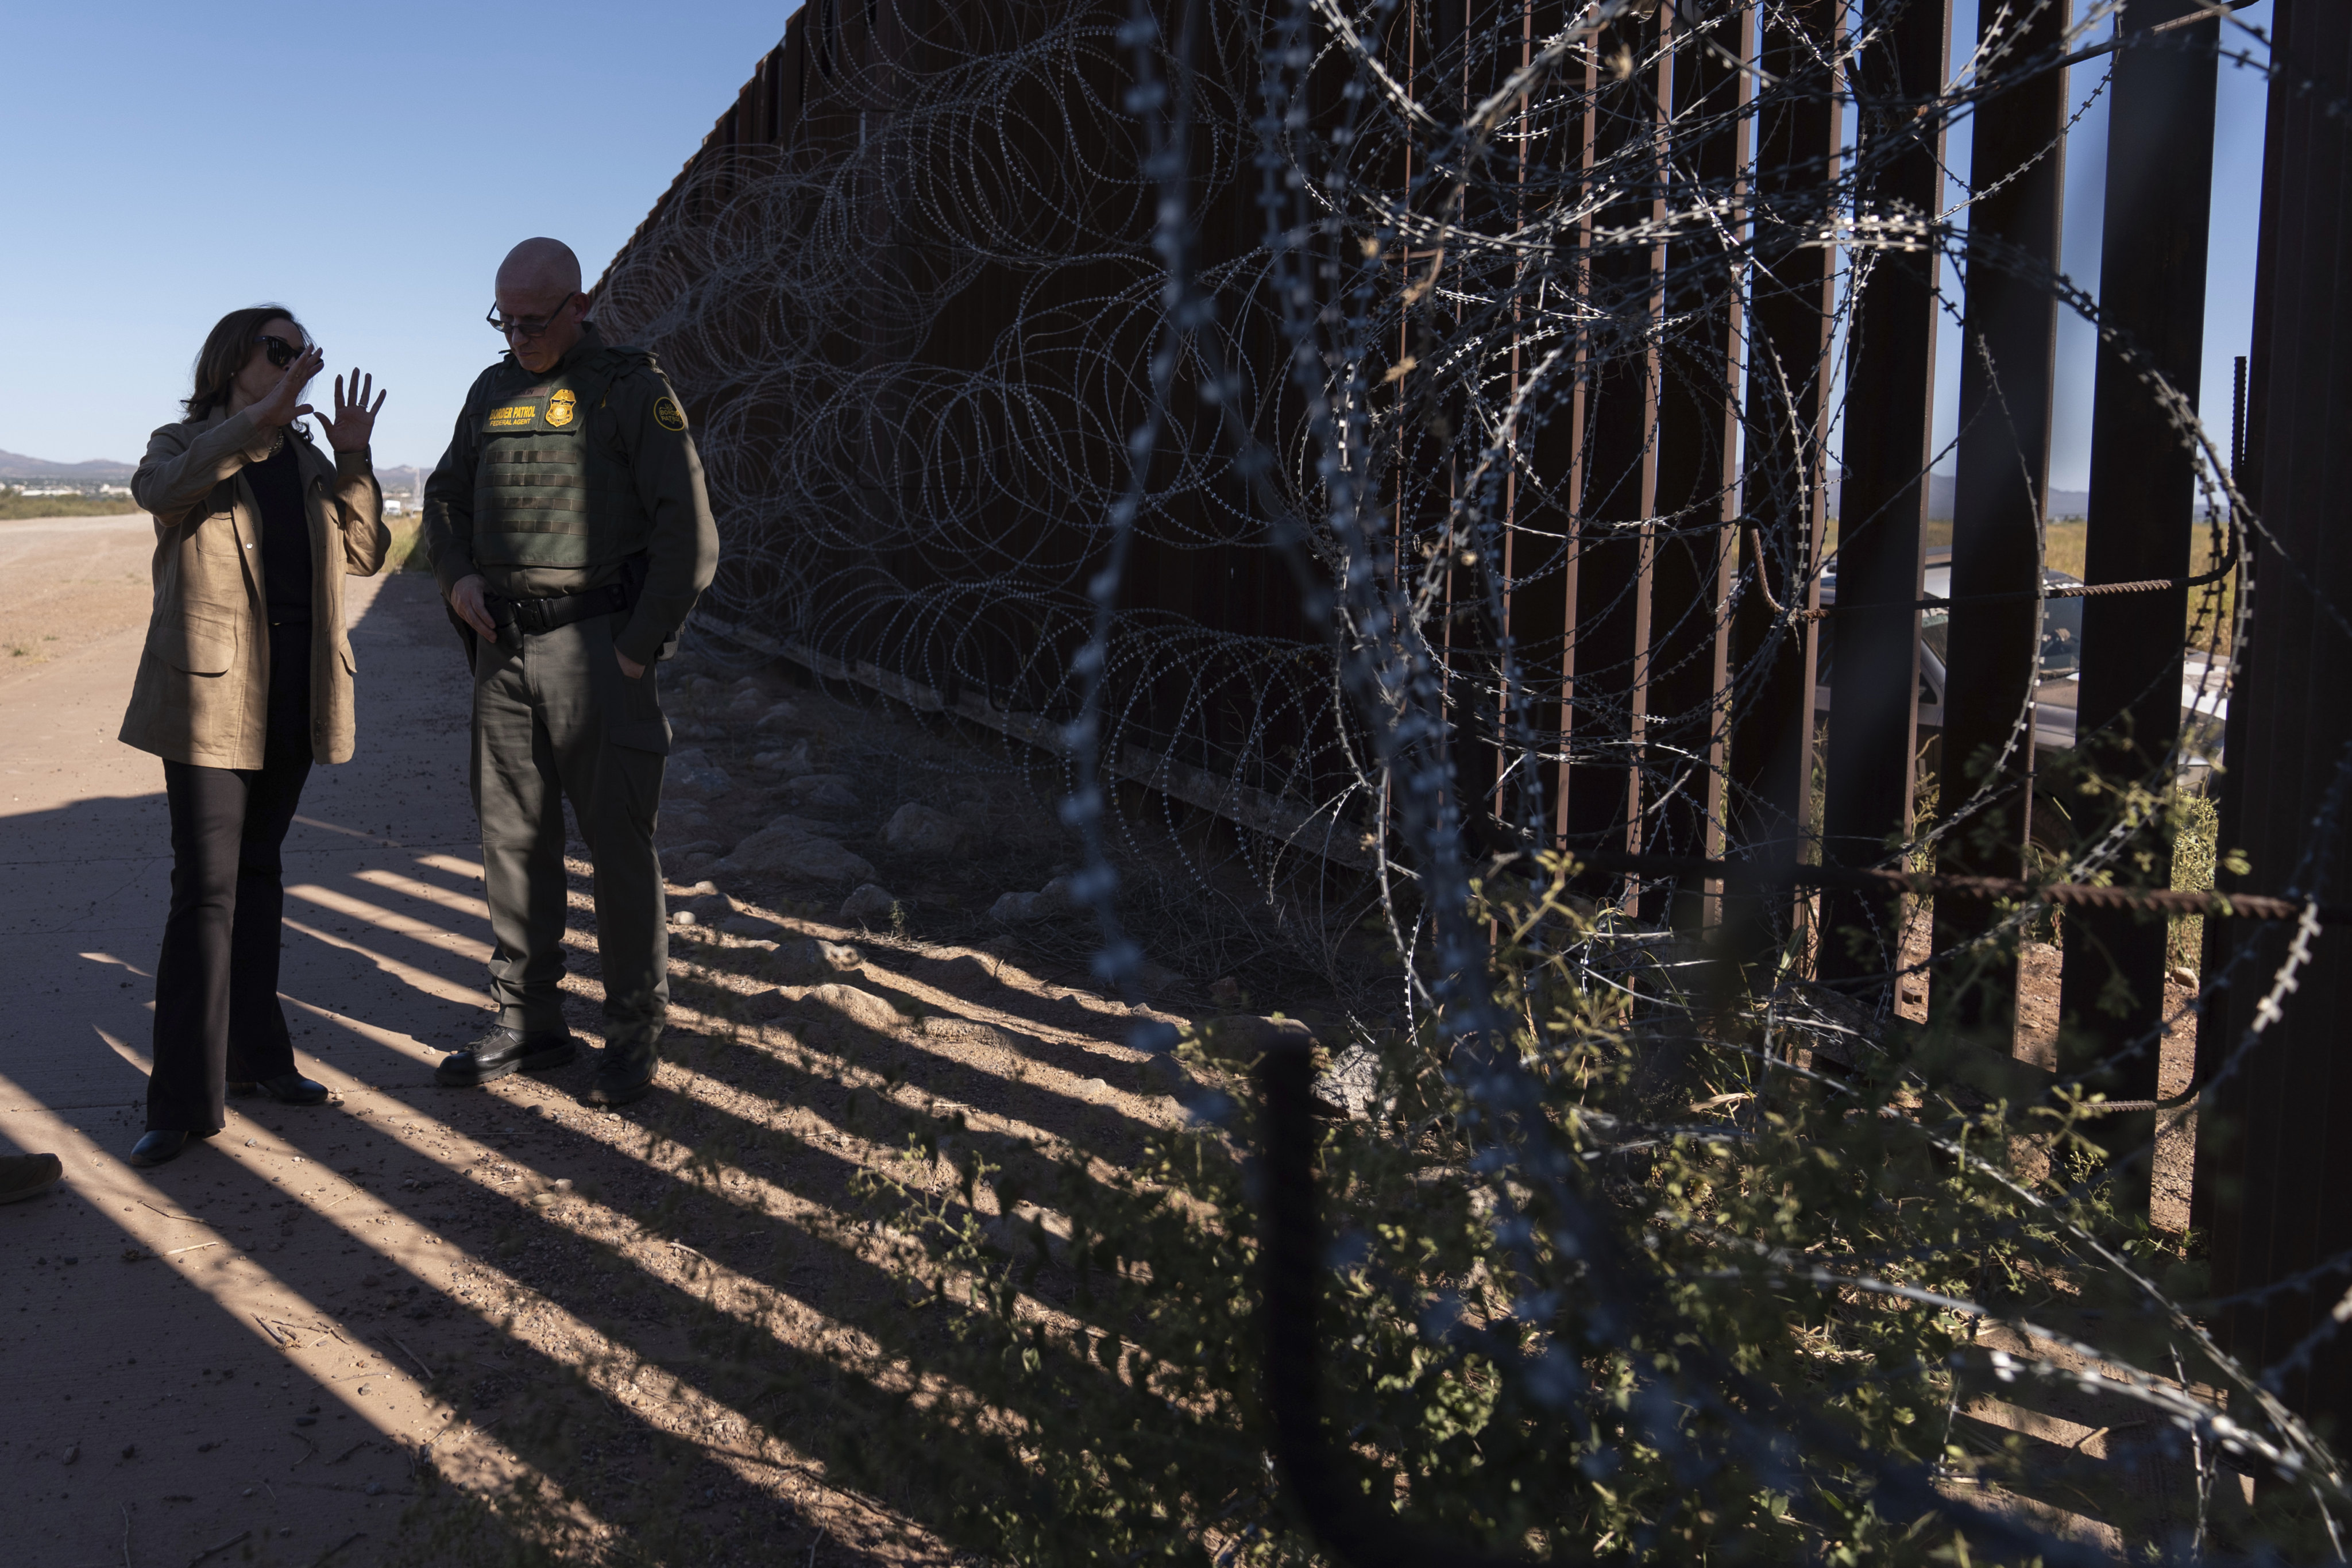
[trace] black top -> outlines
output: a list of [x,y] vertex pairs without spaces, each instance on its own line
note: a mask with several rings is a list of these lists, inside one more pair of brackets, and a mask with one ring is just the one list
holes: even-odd
[[295,439],[289,435],[275,454],[264,461],[249,464],[246,471],[260,512],[262,568],[269,622],[310,622],[312,611],[312,572],[311,547],[302,491],[302,480]]

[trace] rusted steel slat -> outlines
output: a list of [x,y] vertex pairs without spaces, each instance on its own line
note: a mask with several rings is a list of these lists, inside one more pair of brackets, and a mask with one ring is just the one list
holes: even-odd
[[[1915,805],[1921,591],[1935,369],[1937,252],[1924,247],[1874,249],[1854,310],[1849,353],[1832,649],[1822,852],[1826,866],[1864,868],[1884,861],[1888,841],[1908,839]],[[1949,0],[1866,0],[1862,33],[1875,43],[1861,51],[1854,69],[1865,216],[1918,223],[1937,209],[1944,153],[1943,120],[1918,117],[1915,107],[1939,92],[1949,65]],[[1837,889],[1825,897],[1817,972],[1824,980],[1864,982],[1878,1001],[1899,963],[1900,907],[1853,889]]]
[[[2160,47],[2126,47],[2115,56],[2106,163],[2100,298],[2102,321],[2126,334],[2153,369],[2194,405],[2201,369],[2217,76],[2218,20],[2209,19]],[[2170,416],[2136,367],[2104,344],[2096,368],[2085,576],[2094,583],[2188,575],[2197,496],[2195,464]],[[2076,726],[2077,752],[2112,775],[2162,781],[2179,731],[2187,588],[2094,597],[2084,603]],[[2114,1076],[2100,1086],[2116,1099],[2155,1099],[2158,1056],[2152,1042],[2164,1018],[2168,936],[2166,922],[2087,910],[2065,923],[2060,1013],[2084,1031]],[[2127,0],[2118,25],[2126,35],[2200,11],[2198,0]],[[2143,881],[2159,889],[2171,885],[2168,836],[2154,829],[2138,834],[2129,854],[2147,857]],[[2126,1177],[2135,1209],[2146,1205],[2152,1168],[2138,1164]],[[2128,1121],[2115,1131],[2116,1150],[2137,1146],[2155,1130]],[[2077,843],[2101,823],[2077,823]],[[2061,1071],[2087,1066],[2062,1058]]]
[[1765,16],[1758,49],[1763,68],[1782,81],[1816,88],[1759,116],[1754,195],[1755,230],[1745,410],[1744,513],[1760,525],[1748,533],[1765,558],[1749,552],[1732,622],[1732,683],[1741,700],[1730,734],[1727,851],[1733,858],[1794,859],[1811,835],[1816,625],[1809,620],[1790,624],[1771,610],[1759,571],[1794,608],[1817,605],[1826,475],[1823,446],[1830,409],[1830,353],[1835,314],[1835,250],[1821,240],[1833,218],[1822,195],[1834,176],[1841,138],[1832,103],[1842,9],[1825,0],[1801,0]]
[[[2256,634],[2232,699],[2233,734],[2225,789],[2247,792],[2231,812],[2252,868],[2245,879],[2223,879],[2227,890],[2342,889],[2352,863],[2331,787],[2352,731],[2341,680],[2352,647],[2339,618],[2352,600],[2352,542],[2340,523],[2352,461],[2340,435],[2352,413],[2352,309],[2342,282],[2352,264],[2352,135],[2327,92],[2303,84],[2342,82],[2352,68],[2352,10],[2332,0],[2279,0],[2274,50],[2284,68],[2273,79],[2259,273],[2253,385],[2263,405],[2254,425],[2263,521],[2294,570],[2266,548],[2257,566]],[[2242,1293],[2310,1268],[2352,1246],[2352,1206],[2336,1199],[2352,1175],[2352,1131],[2342,1113],[2352,1079],[2343,1038],[2352,1006],[2352,942],[2333,929],[2310,942],[2296,986],[2233,1073],[2212,1083],[2199,1130],[2200,1185],[2211,1185],[2211,1247],[2219,1284]],[[2231,1350],[2252,1365],[2273,1364],[2326,1317],[2348,1281],[2340,1271],[2234,1308],[2226,1321]],[[2290,946],[2284,931],[2249,931],[2231,921],[2252,951],[2221,1018],[2207,1016],[2223,1051],[2243,1047]],[[2338,1331],[2280,1391],[2310,1415],[2352,1416],[2352,1343]]]
[[[2063,184],[2064,72],[2019,68],[2061,47],[2071,6],[2056,0],[2023,15],[1987,8],[1979,18],[1979,39],[1998,37],[2021,79],[2001,84],[1975,116],[1963,336],[1952,572],[1953,599],[2031,591],[2040,579],[2042,518],[2047,497],[2057,301],[2047,282],[2059,256]],[[2034,758],[2032,718],[2042,605],[2031,597],[1955,603],[1949,612],[1948,669],[1939,773],[1941,809],[1948,815],[1986,785],[1991,793],[1969,825],[1941,841],[1941,868],[1964,874],[2015,878],[2023,868]],[[1969,964],[1957,979],[1956,1018],[1990,1032],[1999,1049],[2013,1042],[2016,963]],[[1967,942],[1988,929],[1983,910],[1938,907],[1934,921],[1938,950]]]

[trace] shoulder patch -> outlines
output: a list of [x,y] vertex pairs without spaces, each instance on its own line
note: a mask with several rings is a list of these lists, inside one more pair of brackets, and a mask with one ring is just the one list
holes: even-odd
[[664,395],[655,401],[653,408],[654,418],[665,428],[673,431],[685,431],[688,423],[677,402],[671,396]]

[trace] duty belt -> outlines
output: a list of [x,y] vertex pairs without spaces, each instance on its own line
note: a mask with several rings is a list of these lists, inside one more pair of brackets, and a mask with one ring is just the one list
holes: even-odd
[[488,592],[484,596],[493,624],[502,631],[510,626],[528,635],[539,635],[598,616],[621,613],[631,608],[635,601],[629,584],[624,581],[572,594],[546,597],[516,598]]

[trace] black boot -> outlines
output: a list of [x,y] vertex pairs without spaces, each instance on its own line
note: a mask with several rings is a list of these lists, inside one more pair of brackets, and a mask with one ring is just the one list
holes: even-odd
[[128,1162],[134,1166],[150,1167],[168,1163],[183,1153],[191,1141],[209,1139],[216,1135],[216,1131],[150,1130],[136,1142]]
[[330,1095],[326,1087],[296,1072],[289,1072],[250,1081],[230,1081],[226,1086],[228,1092],[235,1095],[248,1096],[259,1093],[281,1103],[295,1105],[308,1105],[326,1102]]
[[656,1037],[641,1036],[630,1040],[610,1042],[597,1056],[593,1082],[583,1098],[585,1103],[599,1108],[614,1108],[642,1099],[653,1087],[658,1066]]
[[577,1055],[577,1042],[568,1030],[525,1033],[499,1025],[462,1050],[446,1057],[435,1070],[436,1081],[446,1087],[475,1087],[519,1070],[535,1073],[548,1071],[572,1062]]

